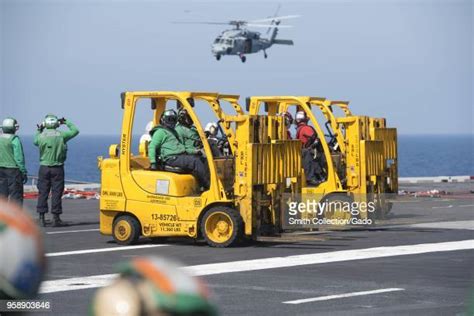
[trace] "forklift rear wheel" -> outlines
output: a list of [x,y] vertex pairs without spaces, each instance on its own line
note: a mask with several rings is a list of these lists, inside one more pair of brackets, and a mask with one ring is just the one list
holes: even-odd
[[122,215],[124,216],[120,216],[114,220],[113,229],[113,237],[115,241],[119,244],[124,245],[130,245],[136,243],[140,236],[140,224],[137,219],[131,216],[127,215]]
[[205,214],[201,222],[201,231],[207,243],[213,247],[226,247],[234,244],[240,240],[243,233],[243,221],[239,213],[235,210],[229,207],[221,206],[217,206],[209,209]]
[[353,202],[351,198],[344,194],[333,194],[325,197],[325,202],[327,202],[324,212],[320,218],[324,218],[333,220],[337,220],[350,221],[353,216],[350,212],[345,211],[343,206],[349,204],[349,205]]

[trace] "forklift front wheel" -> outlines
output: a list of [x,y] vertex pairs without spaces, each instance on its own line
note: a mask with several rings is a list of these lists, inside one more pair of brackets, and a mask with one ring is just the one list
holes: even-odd
[[243,233],[243,221],[239,213],[235,210],[229,207],[221,206],[217,206],[209,209],[204,216],[201,223],[201,230],[206,241],[211,247],[227,247],[239,241]]
[[119,244],[124,245],[130,245],[136,243],[140,236],[140,224],[137,219],[131,216],[127,215],[122,215],[124,216],[120,216],[114,220],[113,229],[113,237],[115,241]]

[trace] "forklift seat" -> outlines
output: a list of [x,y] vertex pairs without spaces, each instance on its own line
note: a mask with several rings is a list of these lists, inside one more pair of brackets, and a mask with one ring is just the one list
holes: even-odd
[[191,173],[191,172],[187,170],[180,167],[172,166],[164,164],[161,164],[161,168],[163,171],[176,173],[181,174],[187,174]]

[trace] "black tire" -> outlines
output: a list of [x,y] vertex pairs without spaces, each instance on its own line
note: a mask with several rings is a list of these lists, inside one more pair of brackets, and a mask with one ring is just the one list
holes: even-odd
[[[244,225],[243,220],[239,212],[232,208],[225,206],[215,206],[207,210],[202,219],[200,225],[200,230],[202,235],[206,241],[209,246],[213,247],[222,248],[227,247],[238,244],[243,238],[244,232]],[[232,230],[228,237],[223,240],[218,241],[215,236],[209,235],[209,228],[205,227],[213,224],[207,221],[217,216],[222,216],[229,220],[232,226]]]
[[216,59],[218,62],[221,58],[221,55],[216,55]]
[[246,56],[242,56],[241,59],[242,63],[245,63],[246,61]]
[[[124,245],[130,245],[135,244],[138,240],[141,234],[141,225],[137,219],[129,215],[122,215],[115,218],[113,224],[112,234],[114,239],[117,244]],[[131,229],[129,232],[124,231],[127,229]],[[127,227],[126,229],[123,227]]]

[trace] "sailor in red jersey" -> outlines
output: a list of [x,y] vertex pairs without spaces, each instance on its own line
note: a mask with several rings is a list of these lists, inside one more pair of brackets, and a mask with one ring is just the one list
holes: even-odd
[[312,126],[308,125],[308,117],[304,111],[297,111],[295,121],[297,126],[296,139],[298,139],[302,142],[303,146],[302,153],[302,162],[305,173],[306,180],[307,184],[312,185],[317,185],[324,181],[323,169],[315,157],[314,151],[322,146],[317,146],[319,142],[316,132]]

